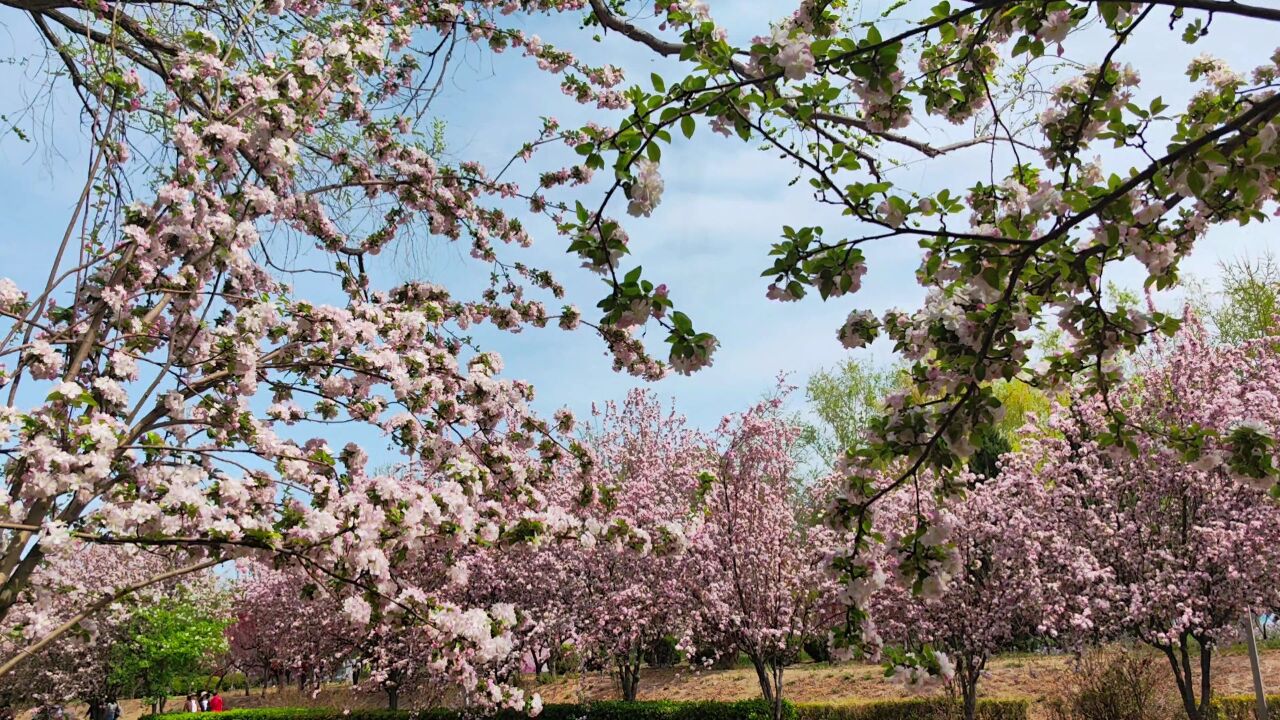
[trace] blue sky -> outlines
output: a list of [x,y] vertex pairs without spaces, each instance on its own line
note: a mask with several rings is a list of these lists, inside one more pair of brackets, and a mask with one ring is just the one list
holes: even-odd
[[[651,218],[629,221],[633,263],[643,264],[647,278],[668,283],[676,304],[722,342],[714,366],[691,378],[673,377],[652,385],[700,425],[710,426],[724,413],[740,409],[769,389],[780,371],[799,384],[811,373],[851,355],[836,342],[835,331],[852,308],[914,307],[923,295],[912,279],[919,251],[911,244],[881,245],[868,252],[870,269],[861,293],[832,302],[775,303],[764,299],[767,280],[758,276],[783,225],[826,225],[829,236],[856,233],[859,229],[814,203],[801,185],[788,186],[795,173],[789,164],[755,146],[702,131],[693,140],[665,150],[662,173],[667,186],[663,201]],[[5,136],[0,142],[0,271],[27,287],[43,276],[82,182],[83,134],[71,99],[53,97],[48,112],[50,132],[29,145]],[[537,71],[513,53],[498,57],[469,48],[457,59],[435,108],[445,123],[449,153],[455,158],[478,159],[495,169],[538,130],[540,115],[555,115],[568,127],[600,114],[580,107],[559,91],[557,78]],[[547,413],[564,404],[583,414],[595,402],[622,397],[637,381],[614,372],[599,340],[588,332],[567,333],[552,328],[513,335],[483,329],[476,338],[506,358],[506,374],[531,380],[538,390],[537,406]],[[1265,60],[1276,46],[1264,24],[1216,19],[1211,37],[1188,49],[1156,19],[1138,35],[1141,46],[1124,57],[1144,74],[1139,97],[1146,101],[1159,94],[1177,108],[1188,59],[1202,51],[1220,55],[1244,72]],[[484,274],[466,255],[466,247],[417,237],[412,262],[391,253],[377,263],[385,282],[417,276],[455,288],[479,286]],[[593,44],[567,18],[531,21],[526,28],[595,62],[608,61],[625,68],[629,82],[646,82],[650,72],[671,65],[617,37]],[[562,252],[567,244],[547,221],[532,222],[535,247],[508,257],[553,270],[568,289],[568,299],[590,313],[605,287]],[[1219,259],[1258,254],[1277,246],[1273,225],[1217,228],[1195,251],[1183,270],[1214,284]],[[965,188],[984,173],[989,158],[981,149],[936,162],[909,164],[891,174],[895,182],[910,189]],[[709,0],[714,15],[738,41],[767,31],[767,22],[789,13],[795,4],[764,0]],[[24,58],[33,48],[31,25],[13,13],[0,17],[0,55]],[[9,114],[28,101],[15,75],[28,71],[21,64],[0,66],[0,113]],[[1141,282],[1135,267],[1124,267],[1111,278],[1125,286]],[[889,348],[878,345],[854,355],[890,361]],[[662,336],[651,332],[650,347],[663,351]],[[872,17],[883,3],[867,2],[863,14]],[[369,438],[371,454],[377,457],[377,440]]]

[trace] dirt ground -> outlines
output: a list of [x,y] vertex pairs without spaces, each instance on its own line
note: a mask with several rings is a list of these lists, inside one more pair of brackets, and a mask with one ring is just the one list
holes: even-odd
[[[884,679],[882,666],[849,663],[834,665],[802,665],[786,669],[785,696],[796,702],[851,702],[908,697],[901,685]],[[1014,655],[993,659],[979,687],[983,697],[1024,698],[1032,700],[1032,716],[1040,719],[1047,715],[1045,701],[1057,695],[1070,680],[1073,660],[1070,656]],[[723,700],[747,699],[760,696],[754,672],[750,667],[732,670],[694,673],[688,670],[652,669],[641,675],[640,699]],[[616,683],[604,675],[591,675],[584,678],[571,678],[537,686],[546,702],[570,702],[617,697]],[[1230,651],[1216,656],[1213,662],[1214,689],[1218,696],[1253,693],[1248,657],[1241,652]],[[1264,685],[1270,692],[1280,691],[1280,649],[1263,650],[1261,656]],[[1172,676],[1162,658],[1159,667],[1167,672],[1168,692],[1176,692]]]
[[[805,664],[786,669],[785,695],[795,702],[852,702],[908,696],[901,686],[885,679],[880,665],[848,663],[835,665]],[[1026,698],[1032,701],[1032,716],[1038,720],[1047,716],[1045,701],[1055,696],[1070,681],[1072,660],[1069,656],[1013,655],[993,659],[979,689],[984,697]],[[732,700],[759,697],[754,671],[748,667],[729,670],[696,672],[685,669],[645,669],[641,676],[640,699],[705,700]],[[247,696],[240,690],[222,693],[227,708],[290,706],[350,708],[385,708],[385,696],[379,693],[358,692],[343,684],[330,684],[321,689],[300,692],[295,688],[254,690]],[[617,684],[609,675],[595,673],[539,683],[526,679],[527,688],[540,693],[545,702],[575,702],[618,698]],[[1238,650],[1216,654],[1213,663],[1215,693],[1221,695],[1244,694],[1253,692],[1248,657]],[[1261,657],[1265,687],[1271,692],[1280,691],[1280,649],[1264,649]],[[136,720],[148,710],[140,701],[122,701],[123,720]],[[401,708],[416,707],[412,697],[401,698]],[[69,720],[79,720],[84,711],[72,707]],[[172,698],[167,709],[180,709],[182,698]],[[1171,693],[1174,684],[1170,672],[1166,679]]]

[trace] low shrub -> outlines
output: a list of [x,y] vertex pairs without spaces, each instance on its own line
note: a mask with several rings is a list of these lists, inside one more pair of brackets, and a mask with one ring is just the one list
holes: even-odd
[[[963,716],[963,708],[955,699],[938,697],[875,701],[862,703],[806,703],[796,705],[796,720],[952,720]],[[977,720],[1028,720],[1029,701],[1020,699],[979,699],[976,710]]]
[[[1214,697],[1211,702],[1211,714],[1214,720],[1256,720],[1256,702],[1253,694],[1236,696]],[[1270,715],[1280,709],[1280,695],[1270,695],[1266,698]]]
[[1049,710],[1052,720],[1166,720],[1180,715],[1181,711],[1163,686],[1166,670],[1160,665],[1161,659],[1153,653],[1130,646],[1089,652],[1081,657],[1062,696],[1049,701]]

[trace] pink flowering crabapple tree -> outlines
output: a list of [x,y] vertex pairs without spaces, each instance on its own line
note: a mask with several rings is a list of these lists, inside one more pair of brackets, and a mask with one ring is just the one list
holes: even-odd
[[[593,453],[594,487],[600,495],[595,503],[602,511],[595,523],[607,523],[611,516],[622,515],[633,529],[611,542],[591,542],[578,550],[584,594],[578,606],[578,648],[583,652],[602,657],[616,668],[624,700],[636,699],[645,653],[666,636],[685,637],[696,610],[687,589],[691,559],[685,533],[695,531],[700,474],[708,467],[705,439],[672,407],[665,406],[652,392],[632,391],[621,404],[608,403],[595,412],[592,426],[584,430],[583,442]],[[653,553],[642,545],[657,542],[683,550],[678,553]]]
[[332,674],[348,659],[352,648],[349,623],[344,617],[340,603],[330,601],[327,595],[317,592],[311,579],[295,568],[275,569],[262,563],[245,561],[237,565],[233,610],[234,620],[227,631],[232,664],[249,677],[258,676],[264,688],[273,682],[282,686],[288,678],[296,680],[301,689],[308,680],[317,681]]
[[756,672],[763,697],[772,706],[774,718],[782,718],[784,668],[797,661],[806,640],[824,637],[843,615],[837,600],[838,585],[827,563],[841,538],[819,520],[818,509],[797,482],[795,450],[801,429],[781,413],[783,393],[723,419],[714,434],[712,449],[717,455],[711,470],[703,476],[704,524],[691,538],[692,577],[691,598],[700,609],[697,632],[722,647],[732,647],[748,656]]
[[[1135,361],[1141,372],[1107,396],[1074,396],[1053,411],[1048,427],[1005,459],[1004,475],[1017,479],[1006,488],[1005,501],[1033,513],[1043,529],[1087,551],[1108,577],[1083,589],[1085,596],[1103,601],[1086,629],[1095,637],[1134,636],[1162,651],[1168,658],[1188,720],[1203,720],[1212,697],[1211,662],[1217,644],[1235,639],[1241,618],[1276,606],[1280,596],[1273,572],[1280,560],[1280,509],[1267,494],[1274,484],[1257,474],[1259,464],[1273,462],[1272,448],[1230,448],[1226,442],[1249,446],[1257,437],[1274,437],[1280,417],[1280,357],[1272,338],[1233,345],[1210,345],[1199,323],[1191,320],[1176,337],[1176,345]],[[1145,430],[1124,432],[1124,446],[1107,437],[1119,435],[1116,416]],[[1223,444],[1193,445],[1206,437],[1225,438]]]
[[[1088,591],[1110,577],[1089,552],[1036,514],[1040,504],[1010,502],[1010,497],[1029,501],[1045,491],[1038,478],[1004,474],[994,478],[971,475],[960,477],[969,489],[960,500],[941,504],[926,480],[919,490],[907,486],[890,496],[880,510],[888,538],[871,576],[847,586],[853,603],[870,607],[877,632],[892,646],[887,651],[891,672],[910,689],[925,689],[943,680],[958,685],[966,719],[975,718],[978,684],[991,657],[1023,637],[1079,639],[1094,626],[1098,600]],[[924,667],[896,663],[904,650],[916,650],[929,664]],[[930,521],[925,534],[919,534],[915,516],[922,511]]]
[[506,553],[486,553],[472,570],[469,592],[491,601],[512,602],[528,616],[528,624],[515,633],[529,651],[541,656],[553,655],[568,641],[581,662],[608,666],[618,679],[623,700],[636,700],[646,652],[665,637],[685,638],[696,618],[696,597],[691,593],[693,552],[654,553],[649,544],[683,549],[698,526],[700,476],[711,464],[707,439],[651,391],[635,389],[620,403],[608,402],[594,409],[590,424],[579,429],[580,444],[591,456],[589,483],[569,471],[544,487],[553,505],[564,506],[586,491],[595,495],[586,505],[594,511],[581,513],[588,530],[576,546],[564,543],[531,544]]
[[483,608],[454,602],[463,597],[459,582],[452,580],[465,565],[422,567],[419,585],[431,588],[452,632],[396,621],[395,617],[368,618],[351,616],[362,612],[358,599],[329,591],[323,581],[295,564],[278,570],[259,563],[243,563],[240,568],[233,623],[228,632],[233,657],[242,668],[255,669],[282,682],[287,675],[297,679],[299,690],[312,683],[318,689],[322,682],[347,666],[353,670],[353,682],[359,689],[385,693],[389,709],[398,709],[400,699],[411,691],[422,707],[438,703],[448,692],[469,702],[535,710],[541,707],[540,699],[502,681],[510,674],[515,629],[521,624],[514,605],[499,602]]

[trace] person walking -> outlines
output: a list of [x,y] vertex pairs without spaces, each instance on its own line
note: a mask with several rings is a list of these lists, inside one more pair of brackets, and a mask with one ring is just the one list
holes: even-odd
[[186,698],[185,711],[194,713],[201,711],[200,704],[195,694],[188,694]]
[[199,703],[201,712],[209,712],[209,694],[206,690],[199,693]]
[[218,691],[215,689],[212,695],[209,699],[209,705],[208,710],[215,713],[222,712],[224,708],[224,702]]

